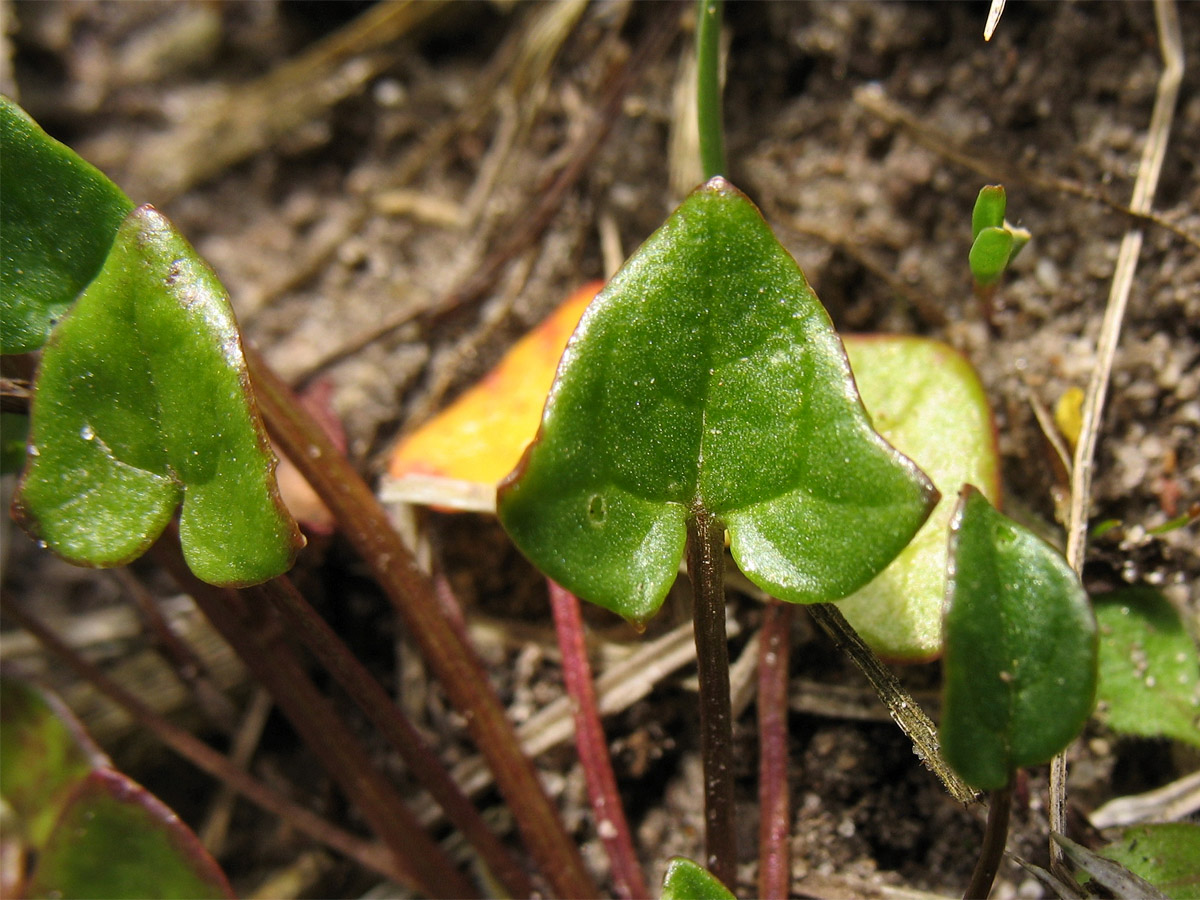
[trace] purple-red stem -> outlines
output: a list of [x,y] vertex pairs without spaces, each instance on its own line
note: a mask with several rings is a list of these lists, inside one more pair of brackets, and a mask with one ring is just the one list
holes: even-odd
[[760,809],[758,895],[765,900],[785,900],[789,894],[791,860],[790,855],[790,808],[787,772],[788,760],[788,682],[791,627],[795,609],[793,605],[773,600],[766,604],[759,640],[758,705],[760,761],[759,795]]
[[576,748],[585,777],[598,833],[609,855],[615,888],[622,898],[645,898],[649,895],[635,851],[617,787],[607,743],[599,716],[590,666],[588,661],[579,602],[575,596],[552,581],[547,581],[558,641],[562,656],[563,675],[567,692],[572,699]]
[[466,837],[495,878],[515,897],[530,896],[536,891],[528,876],[484,821],[472,803],[462,792],[421,735],[391,698],[286,577],[281,577],[247,592],[263,595],[283,614],[290,627],[398,752],[410,771],[443,809],[447,817]]
[[176,533],[158,542],[151,552],[188,594],[268,692],[320,764],[360,812],[374,833],[387,845],[408,884],[427,896],[478,897],[478,890],[456,867],[406,806],[355,735],[311,681],[286,640],[283,625],[261,588],[249,588],[240,593],[210,585],[196,578],[184,562]]
[[129,714],[131,718],[180,756],[261,808],[279,817],[295,829],[387,878],[403,883],[405,875],[384,845],[369,842],[348,833],[268,787],[187,731],[164,719],[86,660],[37,619],[0,594],[0,606],[80,677]]
[[736,886],[737,864],[736,822],[733,762],[732,715],[724,585],[724,526],[705,509],[697,504],[688,523],[687,564],[694,595],[693,612],[699,683],[699,710],[705,803],[706,839],[706,867],[732,892]]
[[246,356],[260,409],[273,437],[334,515],[344,535],[353,544],[391,602],[454,706],[463,716],[475,744],[487,760],[529,851],[556,893],[562,897],[594,897],[599,892],[558,812],[547,796],[529,759],[523,754],[516,734],[477,654],[441,612],[435,590],[389,522],[388,517],[371,490],[307,412],[300,408],[288,388],[257,354],[248,350]]

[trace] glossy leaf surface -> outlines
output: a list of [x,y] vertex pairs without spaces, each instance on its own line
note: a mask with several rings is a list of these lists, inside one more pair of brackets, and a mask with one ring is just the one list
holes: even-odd
[[228,300],[216,276],[157,211],[144,205],[125,218],[104,266],[54,332],[44,351],[32,408],[30,460],[14,507],[26,528],[68,560],[98,567],[125,563],[140,554],[156,539],[182,501],[180,532],[187,561],[198,577],[215,584],[242,585],[263,581],[288,569],[302,540],[278,497],[273,477],[274,461],[250,395],[240,339]]
[[51,837],[41,852],[27,893],[32,897],[80,898],[222,898],[234,896],[224,876],[197,839],[168,808],[130,779],[112,770],[96,770],[83,781],[71,797]]
[[629,261],[590,305],[566,350],[544,412],[539,435],[498,493],[498,515],[515,543],[545,573],[574,593],[640,623],[657,611],[679,568],[690,514],[701,505],[728,526],[734,558],[747,576],[766,591],[793,603],[839,599],[867,582],[903,548],[927,516],[937,494],[920,471],[873,432],[853,385],[843,347],[802,273],[746,197],[719,177],[694,192]]
[[1153,588],[1129,587],[1095,598],[1095,610],[1100,632],[1098,704],[1097,716],[1116,732],[1147,737],[1170,737],[1200,747],[1200,662],[1196,646],[1172,604]]
[[1004,788],[1017,768],[1046,762],[1078,734],[1092,710],[1096,687],[1096,627],[1088,599],[1072,569],[1056,550],[994,509],[977,489],[966,488],[952,522],[945,633],[943,710],[939,735],[944,756],[966,782],[983,791]]
[[700,865],[686,858],[676,857],[669,861],[664,878],[661,900],[734,900],[734,895],[713,875]]
[[1014,243],[1013,235],[1006,229],[990,227],[982,230],[976,238],[969,252],[969,266],[975,281],[984,286],[994,283],[1003,273],[1008,264],[1013,251]]
[[5,97],[0,97],[0,246],[0,349],[4,354],[29,352],[41,348],[54,324],[103,265],[118,226],[134,205],[112,182],[73,151],[47,135],[21,108]]
[[845,336],[844,341],[858,388],[875,428],[891,444],[914,461],[931,478],[943,497],[918,533],[888,567],[863,588],[837,603],[849,622],[875,651],[890,659],[914,661],[930,659],[941,652],[949,524],[962,484],[976,484],[993,504],[999,501],[999,462],[990,410],[982,385],[970,363],[950,346],[926,338],[882,336]]
[[109,765],[108,759],[92,742],[78,722],[59,700],[12,676],[0,676],[0,796],[14,815],[14,821],[26,843],[38,849],[46,842],[63,807],[78,784],[95,768]]
[[1189,823],[1167,823],[1132,827],[1125,830],[1120,840],[1102,849],[1102,855],[1123,865],[1168,896],[1180,900],[1200,896],[1200,825]]
[[999,228],[1003,226],[1006,207],[1006,191],[1002,185],[991,185],[981,188],[972,211],[972,237],[973,241],[986,228]]

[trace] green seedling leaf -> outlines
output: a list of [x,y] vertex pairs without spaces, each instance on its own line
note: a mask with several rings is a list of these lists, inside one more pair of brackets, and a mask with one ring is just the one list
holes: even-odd
[[975,239],[969,253],[969,265],[975,282],[982,286],[990,285],[997,281],[1007,266],[1014,247],[1013,235],[1006,229],[1001,227],[989,227],[982,230]]
[[198,840],[173,812],[125,775],[103,768],[90,774],[75,790],[40,855],[28,889],[29,897],[83,898],[226,898],[234,896],[226,878]]
[[1087,597],[1071,567],[1055,549],[994,509],[981,493],[968,485],[952,520],[945,626],[943,709],[939,734],[944,757],[963,779],[978,789],[997,790],[1006,786],[1017,768],[1047,762],[1078,734],[1092,710],[1096,688],[1096,626]]
[[920,471],[874,432],[855,390],[841,342],[803,275],[747,198],[719,177],[697,189],[631,259],[589,306],[563,357],[536,440],[498,491],[498,516],[517,546],[551,578],[579,596],[641,623],[656,612],[675,577],[684,551],[687,521],[697,508],[705,509],[728,527],[733,556],[749,579],[780,599],[806,603],[841,598],[868,581],[909,542],[936,500],[936,491]]
[[713,875],[699,864],[682,857],[676,857],[669,860],[664,879],[661,900],[734,900],[734,895]]
[[15,822],[25,843],[39,849],[48,838],[60,813],[73,791],[92,770],[111,765],[106,757],[93,743],[77,720],[58,699],[17,678],[6,675],[0,678],[0,796],[15,815]]
[[187,563],[201,580],[223,585],[251,585],[287,571],[303,539],[278,497],[273,474],[275,463],[250,393],[239,334],[226,295],[215,275],[162,215],[143,205],[124,220],[104,266],[57,328],[44,350],[31,412],[30,460],[13,509],[25,527],[66,559],[83,565],[108,566],[129,562],[155,541],[182,501],[180,532]]
[[7,354],[30,352],[41,347],[54,325],[99,270],[109,252],[117,227],[134,205],[108,178],[64,145],[48,136],[22,109],[6,97],[0,96],[0,245],[0,352]]
[[1013,241],[1007,262],[1010,266],[1021,251],[1029,242],[1032,236],[1028,230],[1022,227],[1014,226],[1005,221],[1003,228],[1012,236]]
[[1200,747],[1200,661],[1195,644],[1172,604],[1153,588],[1129,587],[1095,598],[1095,609],[1100,637],[1097,717],[1118,733],[1148,737],[1169,737]]
[[[1200,896],[1200,825],[1188,823],[1170,823],[1137,826],[1125,829],[1120,840],[1102,849],[1101,855],[1122,865],[1169,897],[1179,900]],[[1116,896],[1144,896],[1144,894],[1117,893]]]
[[990,410],[983,387],[971,365],[961,354],[943,343],[918,337],[846,336],[844,341],[859,391],[875,428],[890,444],[913,460],[931,478],[943,497],[918,533],[889,566],[862,589],[837,603],[851,624],[875,651],[892,660],[923,661],[939,655],[942,648],[942,615],[946,589],[947,539],[958,491],[964,483],[976,484],[993,504],[999,501],[999,462]]
[[1006,205],[1006,193],[1004,187],[1000,185],[983,186],[978,195],[972,213],[972,240],[976,239],[985,228],[1003,228]]

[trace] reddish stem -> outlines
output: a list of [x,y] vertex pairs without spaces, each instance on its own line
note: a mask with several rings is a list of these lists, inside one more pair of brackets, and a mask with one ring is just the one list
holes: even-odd
[[548,581],[550,598],[563,665],[563,675],[567,692],[572,699],[576,747],[585,777],[598,833],[609,855],[614,883],[619,895],[624,898],[641,898],[649,895],[634,848],[617,787],[609,752],[598,711],[590,666],[588,661],[579,602],[575,596],[552,581]]
[[522,752],[517,736],[476,652],[459,634],[438,607],[437,593],[393,528],[370,489],[307,413],[300,409],[285,384],[249,349],[246,355],[258,402],[268,427],[282,449],[321,497],[388,597],[457,710],[463,715],[473,740],[487,760],[533,858],[561,897],[594,897],[598,892],[576,846],[542,787],[530,760]]
[[441,806],[447,817],[468,839],[495,878],[501,882],[512,896],[529,896],[536,892],[531,881],[450,776],[424,739],[379,683],[370,674],[285,576],[248,591],[264,595],[285,617],[298,636],[394,747],[414,775]]
[[133,720],[186,760],[231,788],[259,807],[279,817],[297,830],[387,878],[401,883],[406,877],[388,850],[380,844],[367,842],[341,829],[268,787],[188,732],[164,719],[82,657],[41,622],[0,594],[0,606],[80,677],[129,714]]
[[793,605],[772,600],[765,607],[764,621],[760,632],[758,682],[758,707],[760,762],[759,798],[760,809],[758,895],[766,900],[783,900],[788,897],[790,881],[790,811],[787,764],[788,681],[791,627],[795,609]]
[[335,711],[330,700],[317,690],[286,641],[282,625],[261,588],[250,588],[240,594],[199,581],[185,565],[177,540],[160,540],[151,551],[195,602],[268,692],[329,775],[362,814],[371,829],[387,845],[405,877],[404,883],[429,896],[477,897],[477,888],[463,876],[402,801],[361,743]]

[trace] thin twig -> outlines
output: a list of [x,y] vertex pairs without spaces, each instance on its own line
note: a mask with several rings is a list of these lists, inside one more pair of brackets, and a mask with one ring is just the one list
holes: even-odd
[[161,717],[73,649],[40,621],[0,592],[0,607],[79,676],[124,710],[143,728],[180,756],[222,783],[232,787],[257,806],[277,816],[290,826],[381,875],[399,883],[406,878],[384,845],[363,840],[339,828],[307,809],[293,802],[258,780],[185,730]]
[[195,601],[212,624],[234,648],[262,686],[269,691],[283,713],[328,774],[360,812],[376,835],[386,844],[404,875],[403,883],[431,896],[478,896],[477,888],[458,871],[443,849],[433,841],[335,709],[331,701],[316,688],[287,642],[278,616],[271,607],[268,592],[261,587],[248,588],[240,593],[203,583],[186,567],[177,539],[159,541],[150,552]]
[[558,895],[566,897],[596,896],[597,889],[559,815],[544,790],[529,759],[521,752],[514,730],[478,656],[442,614],[434,589],[390,524],[387,515],[367,485],[273,371],[255,353],[247,351],[247,361],[265,423],[284,453],[294,462],[325,503],[382,588],[456,708],[463,715],[472,738],[487,759],[532,856]]
[[936,727],[920,707],[902,687],[894,674],[885,666],[846,620],[838,608],[832,604],[812,604],[808,609],[813,618],[862,671],[887,707],[893,718],[912,742],[916,754],[928,768],[936,774],[955,799],[964,804],[971,804],[979,798],[976,792],[963,782],[941,756]]
[[[1124,315],[1143,239],[1141,227],[1128,230],[1122,239],[1096,350],[1096,363],[1086,391],[1082,412],[1082,428],[1076,445],[1071,474],[1071,493],[1067,527],[1067,560],[1076,571],[1082,573],[1085,554],[1095,451],[1101,425],[1105,401]],[[1148,215],[1165,156],[1184,66],[1181,34],[1174,0],[1156,0],[1155,13],[1164,65],[1134,188],[1131,208],[1137,215]],[[1063,753],[1052,760],[1050,778],[1050,826],[1052,832],[1066,834],[1066,761]],[[1064,857],[1062,847],[1050,841],[1051,870],[1061,877],[1064,873]]]
[[591,670],[588,660],[578,598],[550,580],[549,595],[562,658],[563,676],[568,695],[572,698],[576,748],[587,784],[597,832],[609,855],[615,888],[621,898],[641,898],[650,896],[637,858],[612,767],[611,757],[597,708]]
[[[982,175],[990,182],[1017,182],[1027,184],[1042,190],[1080,198],[1106,207],[1138,223],[1152,225],[1167,231],[1195,247],[1200,248],[1200,236],[1150,211],[1119,203],[1096,188],[1062,177],[1046,175],[1023,168],[961,145],[945,133],[932,128],[889,99],[877,84],[869,84],[858,89],[854,95],[855,102],[887,123],[902,128],[911,134],[918,143],[952,163]],[[1182,54],[1179,58],[1179,74],[1182,75]]]
[[531,881],[456,784],[416,728],[329,626],[286,578],[282,577],[252,590],[263,595],[282,613],[292,629],[397,751],[412,773],[438,802],[451,822],[463,833],[497,880],[514,896],[529,896],[534,889]]

